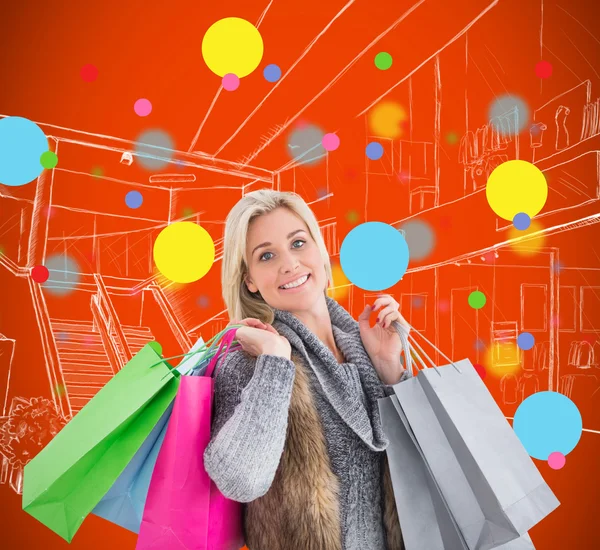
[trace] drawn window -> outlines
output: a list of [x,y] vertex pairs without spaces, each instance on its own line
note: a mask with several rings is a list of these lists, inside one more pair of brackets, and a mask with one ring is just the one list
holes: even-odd
[[600,286],[582,286],[580,290],[580,326],[582,332],[594,332],[600,330]]
[[577,305],[576,296],[576,286],[560,286],[559,291],[559,330],[566,332],[574,332],[576,329],[576,309]]
[[528,284],[521,284],[521,326],[524,331],[547,331],[547,289],[546,285]]
[[415,294],[402,294],[400,303],[401,307],[400,311],[403,316],[414,329],[418,331],[422,331],[426,330],[426,325],[427,293],[417,293]]

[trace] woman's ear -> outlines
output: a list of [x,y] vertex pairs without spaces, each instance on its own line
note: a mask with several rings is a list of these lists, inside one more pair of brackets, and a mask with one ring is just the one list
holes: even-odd
[[258,289],[254,284],[249,276],[246,276],[244,281],[248,289],[251,293],[255,293],[259,290]]

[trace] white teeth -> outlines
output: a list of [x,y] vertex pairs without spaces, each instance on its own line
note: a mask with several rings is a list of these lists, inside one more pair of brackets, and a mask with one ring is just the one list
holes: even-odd
[[297,287],[303,284],[308,279],[308,275],[306,275],[297,280],[292,283],[290,283],[279,288],[283,288],[287,289]]

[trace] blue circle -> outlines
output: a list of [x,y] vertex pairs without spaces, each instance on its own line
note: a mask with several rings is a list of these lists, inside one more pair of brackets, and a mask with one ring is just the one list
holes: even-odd
[[535,343],[535,338],[530,332],[524,332],[518,335],[517,342],[519,349],[527,350],[531,349]]
[[377,160],[381,158],[383,154],[383,147],[380,143],[376,142],[370,142],[366,147],[366,153],[367,157],[371,160]]
[[522,212],[515,215],[513,219],[513,224],[516,229],[522,231],[528,229],[531,223],[531,219],[528,214]]
[[125,200],[126,204],[129,208],[136,209],[141,206],[143,202],[143,198],[142,194],[138,191],[132,190],[134,191],[129,191],[126,195]]
[[49,150],[48,140],[39,126],[26,118],[18,117],[6,117],[0,120],[0,183],[9,186],[20,186],[29,183],[37,178],[44,171],[40,161],[41,154]]
[[582,417],[576,405],[567,397],[557,392],[548,391],[536,392],[524,400],[518,408],[514,416],[513,429],[530,456],[540,460],[546,461],[551,453],[559,452],[565,456],[573,450],[579,441],[582,433]]
[[263,73],[264,78],[269,82],[276,82],[280,78],[282,73],[280,67],[275,64],[269,64],[264,68]]
[[408,246],[404,237],[398,230],[388,224],[380,222],[367,222],[359,225],[349,232],[344,239],[340,251],[340,264],[345,275],[352,283],[363,290],[380,291],[394,286],[403,276],[408,266],[409,254]]

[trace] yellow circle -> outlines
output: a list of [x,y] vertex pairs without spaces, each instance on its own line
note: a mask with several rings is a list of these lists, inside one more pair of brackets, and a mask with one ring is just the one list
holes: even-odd
[[406,118],[406,112],[399,104],[390,101],[386,101],[378,104],[371,110],[368,116],[368,120],[371,133],[378,137],[395,138],[401,136],[402,132],[401,124]]
[[228,73],[232,73],[241,78],[253,72],[261,62],[264,49],[263,40],[257,28],[249,22],[243,19],[235,17],[230,17],[219,20],[210,27],[205,34],[202,43],[202,55],[205,62],[211,71],[221,77]]
[[495,168],[488,178],[486,189],[486,197],[491,208],[498,216],[506,220],[512,221],[515,215],[522,212],[532,217],[539,213],[547,201],[548,187],[544,174],[535,166],[527,161],[519,160],[512,160],[504,163]]
[[204,276],[210,269],[214,262],[215,252],[214,242],[207,231],[203,227],[191,222],[176,222],[164,228],[158,236],[154,244],[153,253],[155,263],[157,268],[164,277],[176,283],[188,283],[196,281]]

